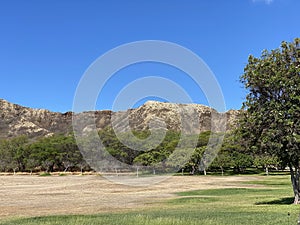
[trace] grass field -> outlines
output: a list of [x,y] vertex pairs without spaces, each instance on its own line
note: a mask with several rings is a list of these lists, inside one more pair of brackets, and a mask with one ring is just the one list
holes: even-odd
[[43,224],[48,225],[52,224],[75,225],[93,225],[104,224],[129,225],[136,224],[151,225],[204,224],[213,225],[228,224],[252,224],[269,225],[297,224],[298,216],[300,212],[300,206],[291,204],[293,200],[289,176],[278,176],[263,177],[260,179],[256,179],[243,182],[249,186],[245,187],[231,187],[227,188],[207,189],[179,192],[173,197],[157,202],[152,202],[151,207],[138,209],[138,207],[127,211],[116,213],[104,213],[93,215],[82,215],[52,216],[10,219],[0,222],[1,225],[38,225]]

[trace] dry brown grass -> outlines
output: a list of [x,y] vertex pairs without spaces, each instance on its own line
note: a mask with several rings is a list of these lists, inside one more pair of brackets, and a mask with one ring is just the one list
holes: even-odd
[[[201,189],[235,187],[250,187],[242,182],[246,181],[260,179],[259,177],[249,176],[230,176],[226,177],[206,176],[173,176],[165,179],[161,182],[154,185],[142,186],[122,185],[102,177],[93,175],[81,176],[72,175],[66,176],[52,176],[42,177],[34,175],[34,176],[17,175],[15,176],[0,176],[0,218],[5,219],[13,217],[54,215],[69,214],[91,214],[103,212],[114,212],[153,206],[165,199],[174,197],[176,192]],[[145,184],[154,178],[125,178],[115,177],[115,179],[122,179],[133,184]]]

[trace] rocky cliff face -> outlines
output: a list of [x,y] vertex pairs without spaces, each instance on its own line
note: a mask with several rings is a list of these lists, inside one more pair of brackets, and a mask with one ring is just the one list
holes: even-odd
[[[125,119],[128,115],[130,127],[137,130],[144,130],[149,129],[150,123],[155,128],[163,128],[168,130],[183,131],[183,130],[187,133],[197,133],[209,130],[220,131],[226,129],[227,131],[236,119],[236,111],[232,110],[222,114],[211,108],[200,104],[186,104],[164,103],[153,101],[147,101],[145,104],[138,108],[129,110],[126,112],[118,112],[112,114],[113,122],[120,130],[126,130]],[[223,125],[225,129],[221,129]],[[230,121],[230,124],[225,122]]]
[[31,138],[40,136],[44,136],[51,135],[55,133],[65,133],[71,130],[72,113],[64,113],[66,114],[52,112],[42,109],[33,109],[10,103],[4,100],[0,100],[0,138],[4,138],[17,136],[22,135],[27,135]]
[[[74,116],[82,118],[78,120],[82,125],[82,129],[89,130],[90,123],[86,123],[86,119],[90,118],[94,121],[98,129],[102,129],[113,124],[119,131],[126,131],[128,128],[138,130],[145,130],[151,127],[178,131],[183,129],[191,133],[195,133],[212,129],[219,130],[224,123],[220,123],[223,117],[227,120],[226,129],[230,129],[230,126],[234,124],[239,111],[231,110],[223,114],[218,113],[209,107],[197,104],[184,104],[164,103],[152,101],[148,101],[143,105],[138,108],[120,112],[113,112],[107,110],[81,113]],[[67,133],[72,131],[72,121],[73,113],[59,113],[41,109],[33,109],[10,103],[0,99],[0,138],[7,138],[22,135],[26,135],[33,138],[52,135],[55,133]]]

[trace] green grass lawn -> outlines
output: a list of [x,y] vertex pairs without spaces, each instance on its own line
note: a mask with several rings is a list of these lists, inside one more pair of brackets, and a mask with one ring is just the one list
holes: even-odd
[[188,225],[197,224],[212,225],[229,224],[246,225],[250,224],[269,225],[286,225],[290,224],[293,225],[297,224],[298,216],[300,212],[300,206],[291,204],[293,200],[290,180],[289,176],[270,176],[266,177],[262,180],[251,182],[247,182],[247,184],[258,184],[263,186],[252,188],[238,188],[218,189],[202,190],[177,193],[178,197],[161,203],[157,203],[153,208],[142,211],[138,209],[124,213],[115,213],[94,215],[62,216],[56,216],[33,218],[18,219],[0,223],[2,225],[50,225],[54,224],[65,225],[101,225],[99,224],[132,225],[140,224],[147,225],[174,225],[181,224]]

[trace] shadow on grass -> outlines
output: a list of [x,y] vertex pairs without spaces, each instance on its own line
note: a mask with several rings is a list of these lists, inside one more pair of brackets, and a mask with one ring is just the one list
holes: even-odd
[[277,200],[268,201],[258,202],[254,204],[256,205],[286,205],[293,204],[294,200],[294,198],[292,197],[285,197],[287,198],[275,199]]

